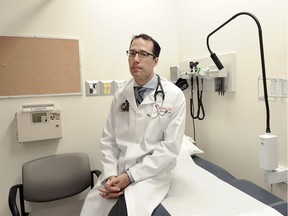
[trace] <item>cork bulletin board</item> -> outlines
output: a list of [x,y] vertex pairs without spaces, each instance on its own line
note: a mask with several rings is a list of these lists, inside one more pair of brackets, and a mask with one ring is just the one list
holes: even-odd
[[79,49],[79,41],[76,39],[65,39],[29,37],[0,36],[0,97],[21,96],[35,96],[61,94],[81,94],[81,75]]

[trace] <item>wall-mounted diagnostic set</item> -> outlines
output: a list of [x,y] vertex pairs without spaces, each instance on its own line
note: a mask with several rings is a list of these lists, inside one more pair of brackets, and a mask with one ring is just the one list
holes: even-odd
[[54,103],[44,103],[40,104],[28,104],[22,105],[22,109],[16,112],[15,118],[17,123],[17,137],[19,143],[51,139],[58,139],[62,138],[61,112],[60,108],[55,108]]
[[236,63],[235,52],[230,52],[232,53],[228,53],[220,55],[222,61],[225,66],[222,71],[217,68],[212,61],[210,57],[195,58],[191,60],[182,60],[179,67],[175,66],[170,68],[170,73],[171,81],[175,83],[179,78],[189,80],[193,80],[196,87],[196,78],[198,77],[204,85],[200,87],[203,91],[216,92],[220,95],[224,95],[225,92],[236,92]]

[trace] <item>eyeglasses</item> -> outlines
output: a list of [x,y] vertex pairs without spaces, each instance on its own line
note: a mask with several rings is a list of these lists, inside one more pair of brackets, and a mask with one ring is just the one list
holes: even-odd
[[137,54],[138,54],[139,58],[145,58],[149,57],[149,55],[153,56],[155,58],[157,57],[153,54],[149,53],[145,51],[138,51],[138,52],[134,50],[127,50],[126,53],[129,57],[133,57],[133,59],[136,55]]

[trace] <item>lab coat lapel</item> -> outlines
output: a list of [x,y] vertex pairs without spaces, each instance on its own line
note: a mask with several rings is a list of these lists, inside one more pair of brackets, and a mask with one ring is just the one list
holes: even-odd
[[142,103],[145,104],[149,104],[154,103],[154,94],[155,90],[153,90],[153,91],[149,93],[150,94],[146,96]]
[[125,89],[123,89],[123,94],[127,101],[128,101],[131,109],[132,107],[135,111],[137,108],[136,102],[135,98],[133,82],[133,79],[131,79],[130,82],[129,81],[125,87]]

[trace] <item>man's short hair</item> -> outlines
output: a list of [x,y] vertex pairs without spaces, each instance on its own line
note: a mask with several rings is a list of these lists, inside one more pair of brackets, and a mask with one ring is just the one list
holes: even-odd
[[131,41],[130,44],[130,48],[132,43],[135,39],[141,38],[145,40],[151,41],[153,44],[153,51],[152,49],[153,55],[156,55],[154,56],[159,57],[161,49],[161,48],[157,41],[155,40],[150,36],[146,34],[143,33],[138,35],[133,36]]

